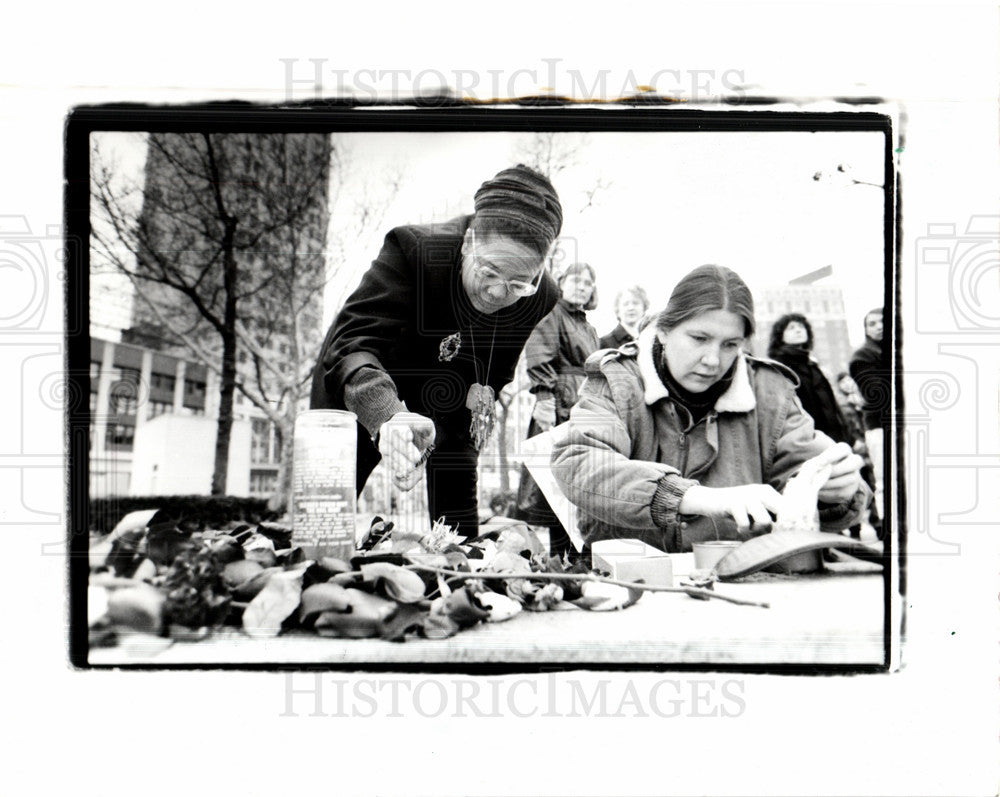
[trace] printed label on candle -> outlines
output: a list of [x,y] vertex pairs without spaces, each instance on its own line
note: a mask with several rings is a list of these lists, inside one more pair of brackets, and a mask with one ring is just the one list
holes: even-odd
[[294,445],[293,490],[293,544],[302,547],[308,559],[330,556],[348,560],[354,553],[356,497],[355,475],[356,471],[356,430],[353,414],[328,411],[308,411],[300,414],[296,422]]

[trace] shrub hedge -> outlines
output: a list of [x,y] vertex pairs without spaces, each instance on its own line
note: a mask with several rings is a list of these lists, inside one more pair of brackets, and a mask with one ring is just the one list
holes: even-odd
[[230,496],[181,495],[177,496],[122,496],[91,499],[89,503],[89,529],[99,533],[109,533],[125,515],[131,512],[146,509],[160,509],[166,517],[187,523],[196,524],[199,529],[221,527],[231,521],[241,521],[255,523],[277,519],[284,511],[268,510],[268,499]]

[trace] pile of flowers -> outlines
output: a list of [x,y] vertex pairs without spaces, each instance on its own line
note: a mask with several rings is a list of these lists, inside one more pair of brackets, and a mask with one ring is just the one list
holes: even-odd
[[91,646],[115,645],[123,632],[146,632],[188,641],[205,638],[221,627],[238,627],[251,637],[271,637],[284,633],[310,633],[322,636],[355,638],[376,637],[400,642],[413,638],[444,639],[476,624],[507,621],[523,611],[546,611],[569,604],[587,611],[623,610],[637,601],[647,586],[613,581],[597,571],[549,555],[526,525],[516,522],[467,541],[439,522],[424,535],[400,530],[376,516],[357,554],[348,561],[332,558],[308,559],[292,541],[291,529],[276,523],[238,524],[219,530],[188,530],[174,522],[136,528],[92,541],[88,607]]

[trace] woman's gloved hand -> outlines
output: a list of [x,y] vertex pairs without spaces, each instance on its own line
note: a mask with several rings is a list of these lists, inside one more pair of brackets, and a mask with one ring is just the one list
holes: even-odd
[[423,463],[425,459],[424,452],[432,445],[435,438],[435,429],[434,422],[425,416],[410,412],[399,412],[394,415],[380,427],[378,434],[378,449],[390,470],[395,486],[402,491],[409,491],[420,481],[424,473]]

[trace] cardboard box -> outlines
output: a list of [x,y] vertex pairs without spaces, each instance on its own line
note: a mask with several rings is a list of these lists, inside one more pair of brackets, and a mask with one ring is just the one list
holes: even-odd
[[637,539],[601,540],[592,544],[593,567],[611,573],[611,578],[627,581],[643,581],[649,585],[673,587],[673,567],[670,555]]

